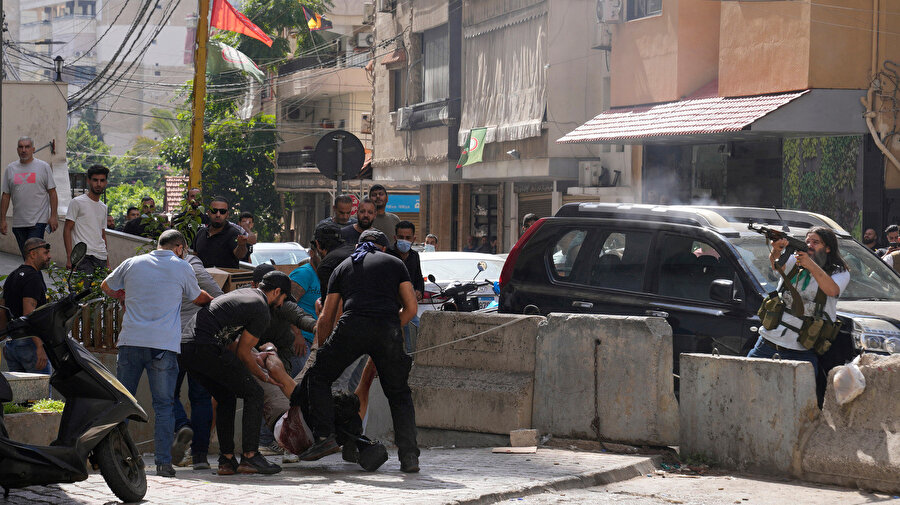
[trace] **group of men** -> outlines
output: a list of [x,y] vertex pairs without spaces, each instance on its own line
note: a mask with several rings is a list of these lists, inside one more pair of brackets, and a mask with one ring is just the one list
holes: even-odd
[[896,270],[900,271],[900,225],[892,224],[887,227],[884,231],[884,243],[880,242],[877,232],[872,228],[866,229],[863,236],[863,244],[871,249],[888,265]]

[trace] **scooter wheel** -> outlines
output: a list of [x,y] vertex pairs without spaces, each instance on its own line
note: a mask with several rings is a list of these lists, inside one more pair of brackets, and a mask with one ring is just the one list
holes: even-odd
[[124,423],[120,423],[98,444],[94,451],[94,457],[108,486],[119,499],[126,503],[141,501],[145,495],[147,490],[147,482],[143,462],[139,453],[136,448]]

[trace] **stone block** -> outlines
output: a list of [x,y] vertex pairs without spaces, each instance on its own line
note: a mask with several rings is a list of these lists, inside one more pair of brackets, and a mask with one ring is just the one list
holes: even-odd
[[633,444],[678,445],[678,409],[672,375],[672,331],[663,318],[568,314],[550,314],[545,324],[541,325],[537,341],[533,425],[541,432],[564,438],[599,439]]
[[522,429],[518,430],[514,430],[510,432],[510,447],[524,447],[537,446],[539,439],[538,431],[534,429]]
[[529,373],[516,373],[446,367],[421,366],[417,363],[412,369],[409,380],[415,406],[417,426],[442,429],[507,435],[512,430],[531,427],[533,388],[533,376]]
[[815,382],[812,365],[808,362],[694,354],[682,354],[680,358],[680,406],[681,430],[680,451],[682,455],[700,454],[710,458],[723,466],[773,475],[797,475],[799,471],[798,451],[804,426],[818,415]]
[[11,440],[22,443],[32,445],[46,446],[56,439],[62,414],[58,412],[25,412],[21,413],[4,415],[4,421]]
[[50,394],[49,375],[44,374],[17,372],[2,372],[7,381],[9,382],[13,395],[12,403],[18,403],[33,402],[42,399],[48,398]]
[[520,373],[533,373],[535,364],[535,343],[539,327],[544,320],[542,316],[527,316],[500,314],[480,314],[432,311],[426,311],[421,318],[416,347],[420,350],[450,342],[506,324],[508,325],[480,336],[418,353],[414,358],[417,365],[424,366],[454,367]]
[[802,478],[818,482],[885,492],[893,494],[900,494],[900,404],[897,400],[897,393],[900,389],[900,354],[883,357],[871,354],[861,356],[859,367],[866,380],[865,390],[855,399],[843,405],[837,404],[833,387],[833,378],[838,369],[830,371],[822,413],[812,424],[806,442],[801,451],[802,469]]

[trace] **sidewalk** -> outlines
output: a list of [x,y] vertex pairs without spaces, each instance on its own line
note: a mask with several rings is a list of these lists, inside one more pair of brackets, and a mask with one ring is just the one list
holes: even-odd
[[[473,504],[491,503],[546,490],[551,486],[558,489],[587,487],[631,478],[655,471],[650,457],[619,455],[540,448],[536,454],[518,455],[492,454],[489,449],[424,449],[420,457],[421,472],[417,474],[401,474],[395,452],[380,470],[372,473],[364,472],[358,465],[343,462],[339,453],[317,461],[286,465],[283,472],[272,476],[250,475],[218,476],[214,474],[216,459],[209,459],[214,469],[199,472],[180,468],[176,479],[156,478],[152,458],[145,458],[148,472],[148,491],[143,503],[196,505],[217,503],[266,504],[322,503],[337,504],[379,503],[390,504]],[[96,471],[85,482],[12,490],[8,502],[17,504],[58,503],[106,504],[116,499]]]

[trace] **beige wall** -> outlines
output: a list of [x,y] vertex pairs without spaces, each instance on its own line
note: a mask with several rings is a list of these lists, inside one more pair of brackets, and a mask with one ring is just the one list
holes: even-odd
[[677,26],[678,20],[677,9],[669,8],[679,0],[671,0],[664,2],[662,15],[635,20],[612,26],[611,77],[611,107],[676,100],[678,98],[677,81],[674,77],[677,73]]
[[678,14],[677,93],[682,97],[689,95],[715,79],[718,74],[718,60],[720,12],[719,2],[711,2],[704,0],[681,0],[678,4]]

